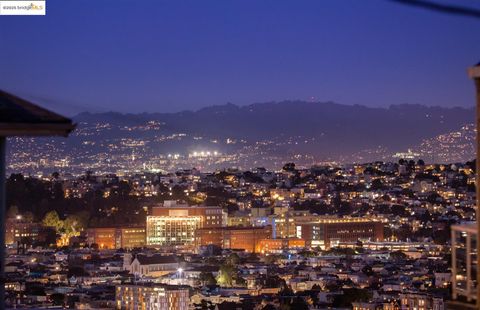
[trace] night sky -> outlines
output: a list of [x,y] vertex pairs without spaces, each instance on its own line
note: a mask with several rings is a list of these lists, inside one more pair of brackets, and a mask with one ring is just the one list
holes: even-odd
[[[298,99],[378,106],[405,103],[448,106],[472,106],[474,102],[473,84],[466,75],[466,68],[480,61],[480,19],[445,15],[382,0],[358,1],[281,1],[277,0],[247,1],[208,0],[198,1],[47,0],[47,16],[0,16],[0,87],[70,115],[84,110],[101,111],[142,112],[147,111],[170,112],[228,103],[243,105],[258,102]],[[457,4],[475,5],[476,1],[452,1]]]

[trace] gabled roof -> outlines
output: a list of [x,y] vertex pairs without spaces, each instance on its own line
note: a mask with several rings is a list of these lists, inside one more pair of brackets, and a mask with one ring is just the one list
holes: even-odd
[[75,127],[71,120],[34,104],[4,91],[0,90],[0,136],[50,136],[52,135],[67,136]]
[[143,265],[166,264],[174,263],[178,262],[175,256],[165,256],[157,254],[155,255],[150,256],[142,255],[138,255],[136,258],[142,266]]

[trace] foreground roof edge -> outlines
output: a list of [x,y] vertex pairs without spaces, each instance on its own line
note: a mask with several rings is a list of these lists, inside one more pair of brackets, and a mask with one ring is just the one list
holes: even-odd
[[68,136],[71,131],[76,127],[72,120],[12,94],[0,89],[0,101],[3,101],[4,105],[3,107],[0,104],[0,113],[3,108],[3,114],[15,110],[16,119],[0,120],[0,136]]

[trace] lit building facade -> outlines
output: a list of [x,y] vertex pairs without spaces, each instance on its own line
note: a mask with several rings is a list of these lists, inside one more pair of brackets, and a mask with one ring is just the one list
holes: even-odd
[[160,207],[153,207],[151,216],[147,216],[146,223],[146,241],[148,246],[184,246],[193,245],[195,241],[195,233],[198,228],[209,228],[226,226],[226,216],[220,207],[210,206],[196,206],[180,205],[167,201]]
[[271,216],[270,222],[272,223],[272,230],[273,238],[291,238],[296,236],[296,231],[295,218],[289,216],[289,213],[285,213],[280,215],[275,216]]
[[185,216],[147,216],[147,245],[171,246],[184,245],[188,245],[194,243],[195,233],[196,230],[201,227],[201,220],[200,216]]
[[116,244],[115,239],[115,234],[116,228],[105,228],[88,228],[86,231],[87,244],[91,245],[96,243],[100,249],[114,249]]
[[445,310],[445,304],[443,298],[431,296],[427,294],[417,293],[404,293],[400,295],[400,309],[403,310]]
[[108,227],[106,228],[103,227],[99,228],[88,228],[86,231],[87,244],[97,244],[100,249],[117,249],[121,248],[128,249],[141,247],[145,246],[145,240],[146,232],[145,227],[122,227],[116,228]]
[[116,286],[115,297],[116,309],[135,310],[145,310],[149,309],[166,310],[189,310],[189,292],[187,288],[155,285],[150,286],[138,285],[121,285]]
[[44,242],[48,240],[53,236],[53,242],[55,239],[55,232],[54,228],[50,227],[43,226],[42,224],[38,223],[27,222],[20,219],[16,219],[7,219],[5,225],[5,240],[5,244],[10,245],[16,243],[21,243],[27,241],[30,243],[40,242]]
[[297,238],[288,238],[286,239],[263,239],[259,241],[258,248],[259,253],[279,253],[284,250],[305,248],[305,240]]
[[307,246],[316,247],[327,249],[338,245],[342,242],[353,242],[359,240],[384,241],[384,226],[382,222],[370,219],[358,218],[332,218],[330,219],[320,219],[313,222],[309,222],[299,223],[296,227],[296,236],[305,240]]
[[197,247],[209,245],[216,245],[225,249],[239,249],[244,250],[247,252],[256,253],[260,252],[260,244],[261,240],[271,238],[272,232],[270,226],[256,227],[230,227],[204,228],[196,230],[195,244]]
[[128,249],[135,248],[144,247],[146,243],[146,231],[145,227],[126,227],[124,228],[120,228],[117,232],[117,240],[116,238],[117,248],[119,244],[121,248]]
[[[274,214],[267,215],[263,214],[259,214],[259,212],[252,212],[252,216],[251,221],[253,226],[263,226],[270,225],[272,228],[272,239],[282,238],[297,238],[297,226],[301,223],[310,223],[316,221],[318,218],[318,216],[312,215],[307,211],[299,211],[289,210],[288,208],[280,207],[274,207]],[[261,208],[256,208],[261,210]]]
[[248,214],[246,215],[242,215],[228,216],[227,221],[227,225],[230,226],[243,226],[248,227],[246,226],[251,226],[251,218]]
[[461,296],[467,299],[467,301],[474,301],[477,297],[477,289],[476,285],[477,281],[477,244],[478,232],[476,222],[459,225],[452,225],[451,230],[452,250],[451,248],[452,266],[452,275],[451,279],[452,283],[452,298],[456,299]]

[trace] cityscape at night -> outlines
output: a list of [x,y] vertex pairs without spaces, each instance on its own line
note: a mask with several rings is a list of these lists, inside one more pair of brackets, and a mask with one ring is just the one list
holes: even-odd
[[417,310],[480,309],[480,243],[479,239],[480,174],[476,164],[480,157],[480,2],[469,0],[298,0],[207,0],[203,1],[133,0],[100,1],[88,0],[0,0],[0,242],[0,309],[247,310]]

